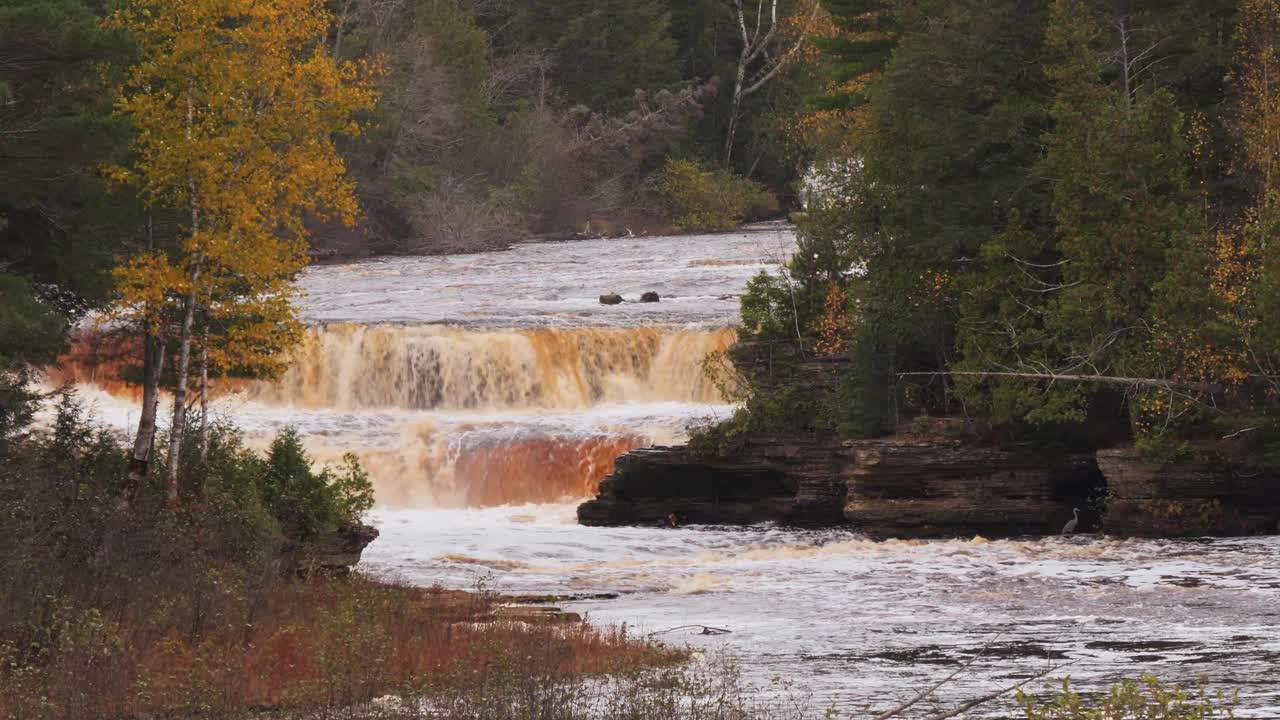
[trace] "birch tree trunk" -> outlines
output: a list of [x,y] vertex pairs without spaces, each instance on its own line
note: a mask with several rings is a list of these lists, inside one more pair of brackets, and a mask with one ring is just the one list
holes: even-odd
[[159,382],[162,375],[165,356],[165,345],[149,328],[144,335],[143,397],[141,413],[130,459],[129,472],[134,486],[131,490],[130,502],[136,498],[141,489],[142,478],[148,474],[154,443],[159,396]]
[[[778,0],[768,0],[769,6],[766,17],[765,0],[757,0],[757,10],[753,29],[749,30],[742,0],[734,0],[734,8],[742,47],[736,71],[725,142],[724,159],[726,167],[731,164],[743,99],[759,91],[784,69],[797,59],[806,45],[821,7],[820,2],[813,1],[801,31],[789,48],[776,54],[778,42]],[[759,62],[759,66],[748,83],[747,76],[752,64]]]
[[[173,410],[168,449],[167,484],[167,500],[172,505],[179,503],[178,478],[182,438],[185,432],[186,405],[193,325],[197,299],[196,291],[201,275],[203,256],[198,251],[190,266],[189,286],[183,306],[183,317],[179,335],[179,354],[177,363]],[[198,237],[200,229],[200,216],[194,177],[189,167],[187,173],[187,188],[192,238]],[[189,81],[187,91],[187,140],[191,141],[194,119],[193,83]]]
[[209,378],[208,355],[208,327],[206,326],[203,331],[200,362],[201,366],[201,380],[200,401],[201,405],[200,422],[200,441],[201,461],[206,460],[208,455],[208,394]]
[[[144,478],[148,475],[153,452],[158,408],[160,379],[163,373],[166,346],[148,320],[143,331],[143,396],[141,412],[129,462],[129,473],[130,485],[126,501],[132,504],[141,494]],[[146,227],[148,251],[153,250],[154,242],[152,217],[148,212]]]
[[[184,313],[179,338],[179,353],[177,365],[175,369],[176,375],[173,410],[173,418],[171,424],[168,451],[167,482],[167,499],[170,504],[176,504],[180,501],[178,489],[178,476],[182,438],[185,432],[186,410],[186,400],[190,363],[192,332],[196,301],[194,289],[189,292],[184,302]],[[191,273],[191,281],[193,288],[200,275],[200,269],[198,261]]]

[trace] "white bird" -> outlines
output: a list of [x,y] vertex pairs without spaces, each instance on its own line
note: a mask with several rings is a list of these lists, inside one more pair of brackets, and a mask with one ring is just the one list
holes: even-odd
[[1073,508],[1073,519],[1067,522],[1062,529],[1061,534],[1066,535],[1070,535],[1074,533],[1078,524],[1079,520],[1078,514],[1079,510],[1078,508]]

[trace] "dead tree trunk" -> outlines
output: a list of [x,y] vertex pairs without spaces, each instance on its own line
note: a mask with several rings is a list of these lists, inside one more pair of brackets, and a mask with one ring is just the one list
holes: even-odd
[[1145,386],[1169,389],[1184,389],[1214,392],[1221,389],[1217,384],[1197,382],[1182,382],[1156,378],[1144,378],[1095,375],[1064,374],[1031,372],[975,371],[933,371],[931,372],[912,372],[898,373],[898,377],[921,376],[1003,378],[1056,382],[1080,382],[1130,386]]
[[[724,162],[727,168],[732,160],[743,100],[761,89],[798,58],[808,41],[821,6],[819,2],[813,2],[796,38],[788,49],[775,53],[780,39],[778,35],[778,0],[768,0],[770,4],[767,13],[764,4],[765,0],[758,0],[753,30],[748,31],[748,23],[742,0],[734,0],[734,8],[742,45],[736,70],[725,141]],[[763,60],[751,79],[747,80],[752,64]]]

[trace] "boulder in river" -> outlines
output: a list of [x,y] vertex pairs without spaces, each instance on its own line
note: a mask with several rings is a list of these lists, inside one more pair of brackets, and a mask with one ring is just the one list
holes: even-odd
[[615,292],[599,296],[599,302],[604,305],[615,305],[623,303],[623,298]]
[[640,298],[640,303],[656,303],[660,301],[660,297],[658,293],[654,291],[649,291],[642,294]]

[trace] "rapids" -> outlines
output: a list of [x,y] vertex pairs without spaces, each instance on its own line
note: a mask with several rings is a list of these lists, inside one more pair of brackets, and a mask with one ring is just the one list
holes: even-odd
[[[1147,542],[1087,537],[1003,541],[871,542],[850,531],[777,528],[584,528],[573,523],[575,502],[591,494],[620,453],[640,445],[681,441],[689,424],[732,411],[703,371],[704,357],[731,344],[739,296],[750,276],[785,259],[795,245],[787,227],[774,225],[722,235],[526,244],[505,252],[461,256],[387,259],[310,269],[301,280],[309,329],[289,371],[279,382],[222,388],[214,412],[245,430],[253,443],[264,444],[283,427],[296,426],[318,462],[331,462],[354,450],[371,472],[380,503],[373,519],[383,534],[367,549],[361,566],[366,573],[420,583],[517,593],[620,594],[616,599],[572,601],[565,607],[653,633],[689,623],[729,628],[728,636],[666,635],[667,639],[729,652],[757,685],[776,689],[775,677],[857,716],[889,705],[988,645],[968,675],[943,690],[945,699],[966,699],[1057,661],[1079,661],[1065,670],[1092,691],[1117,678],[1153,672],[1169,680],[1193,680],[1204,673],[1225,688],[1241,688],[1242,716],[1280,717],[1280,538]],[[129,429],[137,408],[128,388],[88,383],[93,373],[80,373],[81,389],[107,423]],[[632,300],[648,289],[661,293],[661,303],[602,306],[596,296],[615,291]]]
[[811,693],[814,710],[833,706],[845,717],[865,718],[944,676],[985,647],[969,673],[941,691],[941,699],[960,702],[1015,682],[1053,663],[1077,662],[1063,669],[1081,690],[1096,690],[1121,678],[1153,673],[1166,680],[1191,682],[1206,674],[1215,687],[1241,689],[1239,717],[1280,718],[1280,538],[1180,540],[1125,540],[1085,536],[1019,540],[870,541],[849,530],[801,530],[773,527],[591,528],[575,525],[572,504],[480,509],[381,511],[375,519],[383,535],[365,552],[365,571],[417,583],[464,587],[484,586],[511,593],[620,593],[616,599],[569,602],[563,607],[648,633],[693,624],[731,629],[730,635],[701,636],[690,629],[664,637],[709,649],[726,649],[760,687],[775,689],[777,677]]

